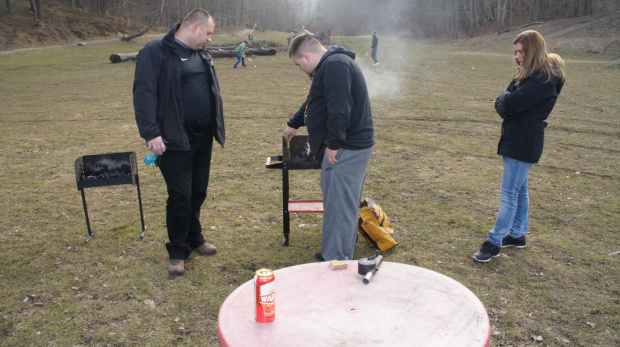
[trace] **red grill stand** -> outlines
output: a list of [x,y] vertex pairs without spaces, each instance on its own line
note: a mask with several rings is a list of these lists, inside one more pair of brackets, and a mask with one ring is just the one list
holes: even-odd
[[[290,222],[290,213],[323,213],[323,200],[289,200],[289,170],[321,169],[321,163],[308,157],[308,148],[307,141],[308,137],[305,135],[299,135],[293,137],[289,143],[282,137],[283,149],[283,156],[272,156],[267,158],[266,168],[271,169],[282,169],[283,199],[283,223],[284,245],[289,246]],[[280,161],[275,164],[270,161]]]

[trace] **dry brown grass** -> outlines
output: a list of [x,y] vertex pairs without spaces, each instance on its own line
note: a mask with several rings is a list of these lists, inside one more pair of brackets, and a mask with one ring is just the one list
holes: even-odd
[[[283,55],[255,58],[247,68],[232,69],[233,59],[216,60],[225,102],[227,147],[215,150],[209,194],[202,214],[206,237],[219,247],[216,257],[191,257],[186,275],[171,278],[166,271],[164,211],[165,189],[159,172],[140,163],[139,170],[147,229],[146,237],[139,241],[140,223],[135,189],[129,185],[86,190],[91,222],[98,234],[85,246],[86,229],[80,197],[75,185],[73,161],[81,155],[135,150],[140,157],[148,153],[134,123],[131,92],[134,64],[109,64],[109,53],[138,51],[145,39],[132,43],[108,42],[2,55],[0,62],[0,123],[2,127],[0,166],[0,251],[0,345],[217,345],[218,307],[233,289],[251,278],[257,267],[279,268],[314,261],[312,254],[319,248],[320,215],[309,214],[292,217],[291,247],[281,246],[280,172],[264,169],[265,157],[280,153],[280,137],[287,119],[303,103],[310,81]],[[568,81],[549,122],[545,154],[530,176],[531,229],[526,250],[507,250],[489,264],[475,264],[470,258],[491,228],[499,202],[497,194],[502,168],[495,151],[500,123],[490,103],[508,83],[512,73],[510,47],[477,46],[477,50],[507,54],[466,54],[456,45],[428,45],[382,38],[380,69],[366,69],[377,133],[377,143],[368,172],[366,195],[379,201],[392,220],[401,244],[385,254],[386,260],[424,267],[454,278],[472,290],[486,306],[492,323],[492,345],[536,345],[532,337],[542,336],[544,345],[617,345],[620,320],[618,281],[618,232],[620,228],[619,163],[620,142],[618,70],[615,64],[579,62],[568,60]],[[291,173],[292,198],[320,198],[317,171]],[[369,45],[369,39],[338,38],[362,54]],[[373,251],[360,241],[356,249],[356,258],[368,256]],[[590,60],[614,61],[614,57],[597,55]],[[360,53],[359,63],[367,67],[371,60]]]

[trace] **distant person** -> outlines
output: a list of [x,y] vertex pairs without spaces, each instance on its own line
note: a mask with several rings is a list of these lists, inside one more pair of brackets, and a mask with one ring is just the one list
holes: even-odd
[[371,50],[372,48],[372,51],[371,56],[375,63],[371,66],[378,66],[379,64],[379,60],[378,62],[377,56],[378,40],[376,32],[373,32]]
[[249,41],[253,41],[253,38],[252,33],[249,33],[248,38]]
[[564,83],[564,62],[559,55],[547,52],[545,40],[537,31],[527,30],[518,35],[513,41],[515,58],[518,71],[506,90],[502,92],[495,102],[495,108],[502,120],[502,133],[498,147],[498,154],[503,156],[503,174],[500,186],[500,205],[494,228],[488,232],[487,239],[473,256],[473,259],[479,262],[488,262],[491,258],[499,256],[501,247],[525,248],[527,244],[525,236],[528,231],[528,212],[529,208],[528,185],[528,175],[533,164],[539,161],[543,149],[545,122],[553,108]]
[[245,40],[240,44],[239,44],[235,50],[235,54],[237,58],[237,62],[234,64],[234,68],[237,68],[239,62],[242,62],[242,66],[247,66],[245,63],[245,49],[249,41]]
[[169,241],[166,245],[170,260],[168,270],[170,274],[181,274],[185,272],[184,262],[193,250],[202,255],[216,254],[216,246],[205,242],[200,221],[201,207],[206,197],[209,177],[212,147],[214,137],[223,147],[225,138],[222,104],[218,79],[211,58],[204,45],[211,41],[215,23],[213,18],[205,9],[194,9],[184,19],[182,23],[175,24],[165,37],[148,42],[138,54],[133,88],[135,116],[140,135],[147,141],[148,148],[159,156],[159,167],[167,186],[166,223]]
[[366,171],[375,142],[374,129],[371,113],[370,101],[365,80],[360,68],[354,61],[355,53],[333,45],[327,49],[315,38],[306,34],[300,34],[292,40],[289,50],[289,55],[302,72],[308,73],[312,80],[308,97],[288,122],[283,136],[288,142],[296,134],[298,128],[305,125],[309,134],[310,154],[322,162],[321,173],[321,187],[323,195],[324,212],[321,243],[321,250],[314,256],[319,260],[353,260],[354,247],[357,239],[357,224],[359,207],[362,195]]

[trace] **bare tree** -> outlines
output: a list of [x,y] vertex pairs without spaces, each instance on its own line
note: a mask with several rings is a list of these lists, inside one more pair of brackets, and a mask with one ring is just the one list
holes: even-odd
[[[220,27],[257,23],[260,28],[275,30],[297,30],[304,26],[315,31],[330,30],[337,35],[356,35],[375,30],[416,35],[457,37],[463,33],[470,35],[480,34],[485,31],[513,28],[537,21],[590,15],[610,1],[596,0],[313,0],[169,0],[162,6],[161,0],[55,0],[68,7],[125,17],[127,23],[134,21],[145,23],[152,23],[149,29],[158,21],[162,26],[169,26],[181,20],[185,14],[195,7],[205,8],[214,15]],[[37,19],[41,20],[40,0],[30,0]],[[17,0],[5,0],[7,10],[12,9],[11,3]]]
[[575,1],[574,6],[573,16],[576,17],[580,16],[591,15],[592,13],[592,0],[573,0]]
[[138,33],[127,36],[122,35],[124,36],[120,39],[123,41],[127,41],[127,42],[133,39],[141,36],[148,32],[152,27],[154,25],[158,22],[164,10],[165,0],[162,0],[159,13],[153,22],[146,28],[142,31]]

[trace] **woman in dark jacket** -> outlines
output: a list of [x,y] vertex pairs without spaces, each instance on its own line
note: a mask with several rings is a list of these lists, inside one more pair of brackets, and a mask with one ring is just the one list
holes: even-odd
[[564,83],[564,62],[559,55],[547,52],[545,40],[537,31],[527,30],[517,36],[513,42],[515,51],[515,61],[518,67],[518,72],[506,90],[502,92],[495,102],[495,109],[503,120],[501,137],[498,146],[498,154],[503,156],[504,169],[500,189],[500,206],[494,227],[488,234],[487,239],[472,257],[479,262],[488,262],[491,258],[499,256],[501,247],[526,248],[525,234],[528,230],[528,217],[529,201],[527,184],[529,172],[534,163],[538,162],[542,153],[544,141],[544,130],[547,125],[546,120],[553,108]]

